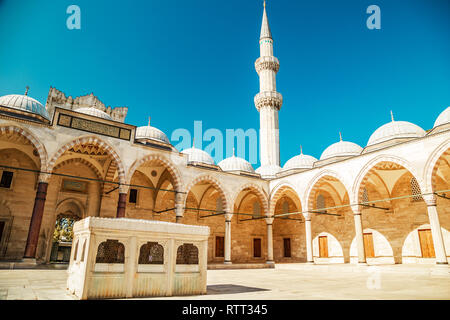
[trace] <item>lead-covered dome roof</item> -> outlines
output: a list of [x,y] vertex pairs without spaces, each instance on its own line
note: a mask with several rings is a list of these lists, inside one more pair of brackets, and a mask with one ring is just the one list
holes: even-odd
[[158,129],[149,125],[147,126],[142,126],[137,128],[136,131],[136,140],[140,140],[149,139],[154,140],[165,143],[170,144],[170,142],[165,133]]
[[380,127],[373,133],[369,139],[367,146],[369,146],[387,141],[389,140],[401,138],[418,138],[423,137],[426,133],[422,128],[412,123],[404,121],[393,121],[385,124]]
[[83,107],[85,108],[81,108],[74,110],[74,111],[85,114],[108,120],[112,120],[111,116],[110,116],[105,112],[93,107]]
[[188,156],[188,163],[202,163],[211,165],[215,165],[213,158],[206,152],[200,149],[193,147],[192,148],[186,149],[182,151],[183,154],[187,154]]
[[284,171],[292,169],[308,169],[313,168],[314,163],[319,160],[309,155],[305,155],[302,151],[301,154],[293,157],[287,161],[283,167],[283,171]]
[[32,98],[27,95],[23,95],[11,94],[12,95],[7,95],[0,97],[0,106],[6,107],[35,114],[39,115],[49,120],[49,115],[47,109],[37,100]]
[[339,157],[348,156],[346,157],[360,155],[363,149],[358,145],[352,142],[346,141],[342,141],[342,140],[338,142],[331,145],[327,148],[325,150],[322,154],[319,160],[323,160],[335,157]]
[[450,123],[450,106],[449,106],[439,115],[434,124],[434,127],[432,128],[435,128],[441,125],[443,125],[449,123]]
[[255,173],[254,169],[250,163],[244,159],[233,155],[234,156],[225,159],[218,163],[218,166],[224,171],[239,171]]

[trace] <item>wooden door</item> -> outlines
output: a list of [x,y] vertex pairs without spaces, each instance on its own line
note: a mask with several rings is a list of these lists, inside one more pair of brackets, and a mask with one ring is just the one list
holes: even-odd
[[284,257],[291,257],[291,243],[290,238],[285,238],[283,239],[284,245]]
[[320,236],[319,239],[319,256],[322,258],[328,258],[328,245],[327,236]]
[[261,257],[261,239],[259,238],[254,238],[253,241],[253,245],[254,257]]
[[218,257],[224,257],[224,237],[218,236],[216,238],[216,245],[215,256]]
[[435,253],[433,241],[431,231],[430,229],[426,229],[422,230],[418,230],[419,237],[422,255],[423,258],[435,258]]
[[363,235],[366,258],[374,258],[375,256],[374,251],[373,238],[373,234],[371,233],[364,233]]
[[0,221],[0,241],[2,240],[3,232],[5,226],[5,222],[4,221]]

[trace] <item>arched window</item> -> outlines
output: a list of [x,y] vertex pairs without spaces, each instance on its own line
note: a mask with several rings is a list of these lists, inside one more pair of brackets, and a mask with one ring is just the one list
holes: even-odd
[[108,240],[101,243],[98,248],[96,259],[96,263],[124,263],[125,249],[124,245],[117,240]]
[[261,210],[260,205],[258,201],[255,201],[253,204],[253,218],[257,218],[261,216]]
[[77,239],[74,250],[74,255],[73,259],[75,262],[77,258],[78,246],[78,242],[79,242]]
[[140,251],[139,260],[138,264],[164,264],[164,247],[156,242],[147,242],[147,243],[141,246]]
[[362,202],[367,202],[369,201],[368,192],[366,188],[363,189]]
[[416,202],[417,201],[422,201],[423,199],[421,193],[420,187],[416,179],[416,178],[413,177],[410,182],[411,188],[412,201]]
[[192,244],[191,244],[186,243],[178,247],[177,254],[176,264],[187,264],[189,265],[194,264],[198,264],[198,248]]
[[323,195],[321,194],[319,194],[316,201],[316,208],[320,210],[321,209],[325,208],[325,199]]
[[85,240],[83,244],[82,250],[81,261],[82,262],[84,262],[85,251],[86,245],[87,240]]

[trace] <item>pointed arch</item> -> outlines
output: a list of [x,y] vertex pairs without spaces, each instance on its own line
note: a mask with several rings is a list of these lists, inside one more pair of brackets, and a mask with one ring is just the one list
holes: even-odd
[[436,174],[439,164],[442,159],[441,159],[444,154],[450,153],[450,140],[447,140],[439,145],[431,154],[426,162],[424,171],[425,175],[424,177],[426,185],[426,189],[421,189],[426,191],[424,192],[434,192],[433,178]]
[[270,202],[270,213],[273,214],[275,213],[275,208],[278,201],[286,190],[290,190],[296,197],[301,207],[301,210],[303,210],[304,206],[301,198],[295,187],[295,186],[288,182],[284,181],[283,181],[276,185],[275,188],[271,191]]
[[253,183],[247,183],[245,184],[240,186],[236,191],[233,196],[231,204],[232,205],[234,206],[241,192],[245,190],[245,189],[249,189],[255,193],[261,202],[264,215],[268,215],[269,214],[269,210],[268,199],[267,194],[257,185]]
[[375,167],[379,164],[383,162],[387,162],[394,163],[404,168],[410,172],[416,179],[422,191],[426,189],[422,179],[420,179],[417,170],[406,160],[396,156],[390,155],[379,155],[368,162],[358,174],[356,178],[353,186],[351,196],[352,194],[351,202],[356,203],[362,198],[363,192],[363,188],[360,187],[365,184],[365,183],[369,177],[370,173],[375,170]]
[[306,210],[313,210],[314,206],[314,197],[312,197],[312,193],[316,191],[317,185],[318,182],[323,178],[328,176],[334,178],[340,182],[349,196],[350,198],[350,194],[348,186],[345,179],[340,175],[334,171],[328,170],[324,170],[320,172],[308,183],[308,187],[305,195],[305,199],[306,199],[305,203],[307,206]]
[[117,164],[118,168],[119,184],[125,184],[125,171],[123,163],[121,159],[115,149],[108,143],[103,140],[99,137],[91,135],[83,136],[73,139],[68,142],[64,143],[53,155],[48,163],[48,172],[53,172],[54,168],[56,162],[64,153],[72,148],[77,145],[86,144],[90,144],[98,146],[102,148],[114,159]]
[[203,182],[207,182],[214,186],[218,191],[220,195],[222,200],[222,204],[225,211],[229,212],[231,203],[230,198],[226,190],[218,180],[212,176],[207,174],[205,174],[194,178],[187,186],[185,190],[187,192],[186,193],[184,197],[184,205],[186,208],[186,203],[188,195],[190,191],[193,187],[199,183]]
[[181,191],[183,183],[182,182],[182,177],[178,169],[167,159],[163,156],[154,154],[152,155],[148,155],[141,158],[135,161],[130,168],[127,175],[126,179],[126,183],[129,184],[134,173],[139,167],[145,163],[150,162],[158,163],[166,168],[173,178],[174,188],[177,191]]
[[36,150],[39,156],[40,162],[40,171],[45,172],[47,168],[48,156],[47,152],[45,147],[36,136],[27,129],[14,125],[9,124],[0,125],[0,135],[8,133],[15,133],[22,136],[28,140],[32,144]]

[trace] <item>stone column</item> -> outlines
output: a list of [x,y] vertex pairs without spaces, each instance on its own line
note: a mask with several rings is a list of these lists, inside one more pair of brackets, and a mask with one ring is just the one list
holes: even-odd
[[116,217],[119,218],[124,218],[126,214],[126,203],[127,193],[119,193],[119,196],[117,208],[117,213]]
[[225,230],[224,249],[224,264],[232,264],[231,257],[231,221],[232,215],[225,215]]
[[423,197],[427,205],[428,216],[431,228],[432,235],[436,258],[436,265],[448,265],[448,262],[446,254],[445,246],[442,233],[438,215],[436,203],[436,198],[434,194],[429,195]]
[[352,208],[354,216],[354,220],[356,237],[356,241],[358,253],[358,265],[366,265],[366,256],[365,251],[363,234],[362,221],[361,209],[360,206],[356,205],[351,207]]
[[176,223],[181,223],[184,213],[184,198],[182,193],[176,192],[175,197],[175,209],[176,219]]
[[26,245],[24,256],[24,259],[35,259],[39,236],[45,204],[48,186],[48,182],[39,182],[37,188],[34,206],[30,223]]
[[312,236],[311,219],[311,213],[308,212],[303,214],[305,219],[305,229],[306,239],[307,259],[307,263],[311,264],[314,263],[313,254]]
[[267,259],[266,263],[269,264],[274,264],[273,249],[273,218],[268,218],[266,219],[267,227],[267,251],[268,249],[267,255]]

